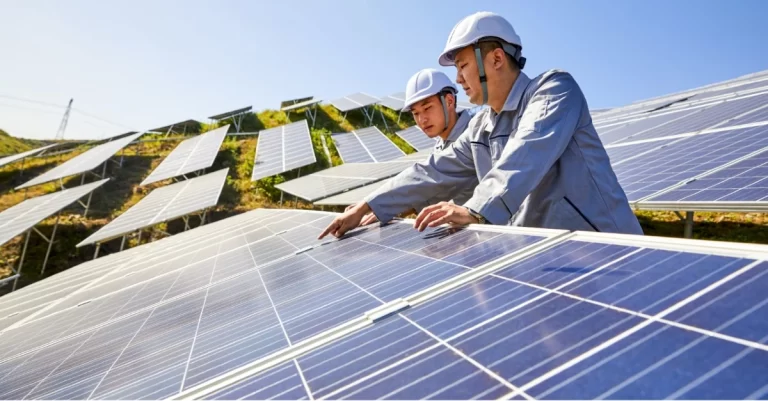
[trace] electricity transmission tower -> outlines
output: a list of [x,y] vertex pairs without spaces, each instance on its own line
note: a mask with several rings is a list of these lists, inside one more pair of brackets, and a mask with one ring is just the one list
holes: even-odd
[[64,139],[65,132],[68,122],[72,107],[73,99],[70,99],[66,110],[64,114],[57,132],[55,138],[58,140]]

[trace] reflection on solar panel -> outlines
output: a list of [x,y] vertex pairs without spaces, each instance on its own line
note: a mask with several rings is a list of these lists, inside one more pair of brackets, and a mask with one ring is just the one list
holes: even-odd
[[318,201],[312,202],[316,205],[345,206],[355,204],[364,200],[368,196],[373,193],[388,182],[390,180],[383,180],[338,194]]
[[413,126],[397,132],[395,133],[415,149],[418,151],[431,150],[435,148],[435,139],[430,138],[417,126]]
[[108,240],[119,237],[137,230],[187,215],[216,205],[226,179],[228,168],[219,171],[156,189],[129,209],[77,245],[79,247]]
[[[129,258],[112,259],[111,272],[92,281],[88,287],[51,303],[1,333],[4,341],[0,343],[0,371],[5,374],[0,394],[1,398],[134,399],[160,399],[172,396],[272,354],[339,326],[366,327],[374,322],[363,314],[400,297],[423,292],[441,282],[466,280],[483,272],[483,265],[500,257],[528,251],[563,232],[546,230],[437,229],[420,234],[404,223],[361,230],[356,236],[322,245],[312,237],[334,217],[325,213],[257,210],[136,248]],[[361,261],[376,261],[360,269]]]
[[12,207],[0,212],[0,246],[14,237],[23,233],[34,226],[39,222],[90,193],[108,180],[104,179],[99,181],[33,198],[24,201]]
[[9,164],[26,158],[32,156],[36,155],[46,150],[60,145],[59,143],[51,144],[24,152],[0,158],[0,167],[4,166]]
[[768,153],[759,150],[760,153],[729,165],[722,167],[638,204],[638,208],[649,209],[654,208],[691,210],[750,211],[754,210],[764,211],[768,210],[768,203],[762,201],[768,200],[768,157]]
[[348,163],[279,184],[274,186],[282,191],[312,202],[358,187],[394,176],[406,168],[412,165],[413,161],[393,161],[380,163]]
[[392,109],[396,111],[400,111],[403,109],[405,100],[405,92],[399,92],[397,93],[383,97],[379,103],[380,104],[388,108]]
[[355,93],[329,102],[341,112],[347,112],[351,110],[358,109],[378,103],[380,99],[364,93]]
[[126,146],[140,137],[144,133],[138,133],[133,135],[114,140],[90,149],[84,153],[77,156],[59,165],[37,177],[16,188],[21,189],[56,180],[70,176],[87,172],[94,169],[103,163],[106,163],[109,158]]
[[655,150],[640,157],[630,159],[625,162],[616,164],[613,167],[621,185],[630,201],[637,201],[664,189],[695,177],[710,170],[736,160],[768,145],[768,126],[762,126],[693,136]]
[[163,180],[180,176],[211,167],[229,128],[229,124],[216,129],[183,141],[164,159],[140,185],[146,185]]
[[255,162],[251,180],[253,181],[311,164],[316,163],[316,158],[311,140],[310,133],[306,120],[302,120],[297,122],[259,132]]
[[333,134],[332,137],[342,160],[346,163],[381,162],[393,160],[403,156],[405,154],[376,127],[369,127],[357,130],[351,133]]

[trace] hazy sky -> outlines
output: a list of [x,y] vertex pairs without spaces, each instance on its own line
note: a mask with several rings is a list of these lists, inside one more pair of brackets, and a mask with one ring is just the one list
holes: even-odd
[[[434,67],[452,26],[465,15],[482,10],[496,11],[510,20],[522,37],[529,76],[553,67],[570,71],[580,83],[592,108],[615,106],[767,69],[768,1],[549,1],[357,1],[173,1],[169,0],[87,1],[0,0],[0,127],[19,137],[53,138],[69,97],[78,111],[71,116],[67,138],[92,138],[117,134],[130,129],[147,129],[189,118],[204,119],[210,115],[251,104],[257,109],[276,108],[283,99],[312,95],[327,101],[360,90],[380,97],[403,89],[408,77],[421,68]],[[454,70],[445,70],[453,78]]]

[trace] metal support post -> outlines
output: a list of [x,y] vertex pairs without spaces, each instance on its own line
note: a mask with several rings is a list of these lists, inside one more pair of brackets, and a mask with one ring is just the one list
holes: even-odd
[[687,211],[686,214],[685,226],[684,235],[685,238],[692,238],[692,234],[694,219],[694,212],[690,211]]
[[95,250],[93,258],[95,260],[98,256],[99,251],[100,249],[101,243],[97,243],[95,247]]
[[121,240],[120,251],[123,251],[126,240],[126,235],[123,235]]
[[383,110],[379,109],[380,115],[387,131],[389,131],[388,123],[387,122],[385,117],[383,113]]
[[279,206],[283,207],[282,206],[283,200],[284,194],[285,193],[281,191],[280,201],[279,202]]
[[57,229],[60,219],[61,212],[58,212],[56,218],[55,224],[50,238],[49,239],[42,237],[48,241],[48,245],[41,270],[41,275],[44,274],[48,259],[54,242]]
[[18,276],[14,282],[12,289],[14,292],[17,286],[18,278],[20,277],[22,270],[28,246],[28,243],[31,236],[32,231],[30,228],[27,232],[20,259],[19,265],[16,270],[16,273]]
[[298,196],[295,196],[295,202],[294,209],[297,209],[298,207],[299,200]]
[[182,216],[182,220],[183,220],[185,225],[184,229],[185,231],[190,229],[189,224],[189,220],[188,216]]
[[81,186],[85,184],[85,181],[86,175],[84,172],[81,176],[81,180],[80,184]]
[[329,165],[332,166],[332,159],[326,142],[325,135],[321,133],[322,134],[320,134],[324,152],[327,158]]
[[138,232],[137,241],[137,245],[140,245],[141,244],[142,230],[139,230]]
[[85,203],[85,208],[84,212],[83,217],[87,217],[91,201],[93,195],[93,191],[91,191],[88,196],[88,199],[86,205]]
[[104,179],[106,175],[106,172],[108,161],[106,161],[105,160],[104,165],[102,170],[101,179]]

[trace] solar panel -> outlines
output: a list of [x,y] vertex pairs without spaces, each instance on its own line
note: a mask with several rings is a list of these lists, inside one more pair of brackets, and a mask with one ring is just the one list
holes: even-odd
[[764,367],[768,328],[762,315],[766,302],[759,288],[768,284],[768,266],[765,247],[581,233],[531,256],[497,264],[495,269],[462,285],[445,289],[348,334],[291,352],[280,352],[181,394],[185,397],[213,399],[499,399],[716,398],[762,398],[768,393],[767,376],[743,374]]
[[148,177],[144,179],[140,185],[142,186],[167,179],[177,177],[207,168],[213,165],[217,154],[230,126],[226,125],[216,129],[183,141],[156,167]]
[[384,180],[344,192],[337,195],[331,196],[318,201],[312,202],[316,205],[345,206],[355,204],[364,200],[369,195],[373,193],[388,182],[390,180]]
[[122,236],[131,232],[190,214],[216,205],[227,176],[228,169],[226,168],[209,174],[155,189],[140,201],[77,245],[78,247],[101,242]]
[[[108,398],[155,399],[166,398],[294,345],[336,326],[366,321],[363,313],[406,294],[424,292],[441,281],[477,274],[485,262],[507,254],[525,251],[562,232],[550,230],[514,230],[503,232],[481,228],[461,230],[439,229],[420,234],[404,222],[362,230],[354,237],[321,245],[310,238],[334,216],[320,213],[258,210],[184,233],[184,241],[169,237],[151,244],[151,268],[142,259],[137,267],[129,261],[88,288],[63,299],[32,318],[3,332],[0,347],[0,371],[4,376],[0,398]],[[364,260],[378,260],[360,269],[359,262]],[[496,248],[500,253],[488,253],[489,248]],[[173,253],[163,256],[162,249]]]
[[383,97],[379,103],[380,104],[388,108],[392,109],[396,111],[400,111],[403,109],[405,100],[405,92],[399,92],[397,93]]
[[137,134],[111,141],[93,148],[59,165],[37,177],[15,188],[21,189],[49,182],[70,176],[87,172],[94,169],[106,161],[116,153],[129,144],[140,137],[144,133],[137,133]]
[[472,109],[479,106],[477,106],[469,102],[462,101],[458,101],[456,105],[456,108],[458,112],[462,111]]
[[709,107],[701,108],[696,112],[659,127],[650,130],[643,133],[634,135],[618,142],[623,142],[665,137],[674,135],[697,132],[704,129],[722,126],[731,119],[737,116],[764,106],[768,105],[768,94],[739,98],[730,99],[726,101],[717,103]]
[[755,123],[760,122],[764,122],[768,121],[768,106],[756,110],[750,113],[736,118],[729,122],[728,125],[738,125]]
[[670,112],[666,112],[662,114],[653,114],[641,119],[615,125],[606,126],[598,131],[601,141],[607,145],[617,143],[632,137],[668,124],[692,114],[698,113],[699,109],[685,110]]
[[430,138],[417,126],[413,126],[397,132],[395,133],[404,140],[411,146],[418,151],[432,150],[435,146],[435,139]]
[[613,164],[624,162],[628,159],[638,157],[642,157],[645,153],[662,146],[666,145],[682,139],[678,138],[675,138],[673,139],[666,139],[635,143],[609,145],[605,147],[611,162]]
[[693,136],[652,151],[640,157],[630,159],[622,163],[614,164],[613,168],[621,185],[630,201],[637,201],[669,187],[692,178],[749,154],[757,149],[768,146],[768,127],[753,127]]
[[310,101],[313,99],[313,96],[310,96],[306,97],[298,98],[290,100],[282,101],[280,105],[280,109],[283,110],[284,107],[303,102]]
[[282,106],[280,110],[283,111],[290,111],[310,106],[314,105],[321,102],[323,100],[317,99],[311,99],[304,101],[293,104]]
[[148,130],[150,132],[166,133],[170,132],[187,133],[199,133],[202,123],[193,119],[183,121],[179,122],[165,126]]
[[59,143],[51,144],[24,152],[0,158],[0,167],[4,166],[9,164],[37,154],[42,152],[46,150],[60,145]]
[[0,245],[25,232],[41,221],[88,194],[109,180],[105,179],[99,181],[33,198],[24,201],[1,212],[0,213]]
[[768,179],[768,153],[762,152],[737,162],[715,170],[702,176],[640,203],[637,207],[644,208],[671,208],[690,211],[699,210],[744,211],[761,210],[768,210]]
[[253,181],[317,162],[311,140],[310,133],[306,120],[302,120],[297,122],[259,132],[259,138],[257,144],[256,157],[251,179]]
[[380,102],[380,99],[364,93],[356,93],[341,98],[330,101],[330,103],[340,111],[344,112],[369,106]]
[[352,189],[394,176],[406,168],[412,165],[413,161],[393,161],[380,163],[348,163],[279,184],[274,186],[282,191],[312,202]]
[[248,106],[223,113],[221,113],[207,118],[213,120],[222,120],[243,114],[250,112],[252,110],[252,106]]
[[392,142],[376,127],[369,127],[353,131],[354,132],[350,133],[333,134],[332,137],[342,160],[347,163],[381,162],[393,160],[403,156],[404,152],[401,150]]

